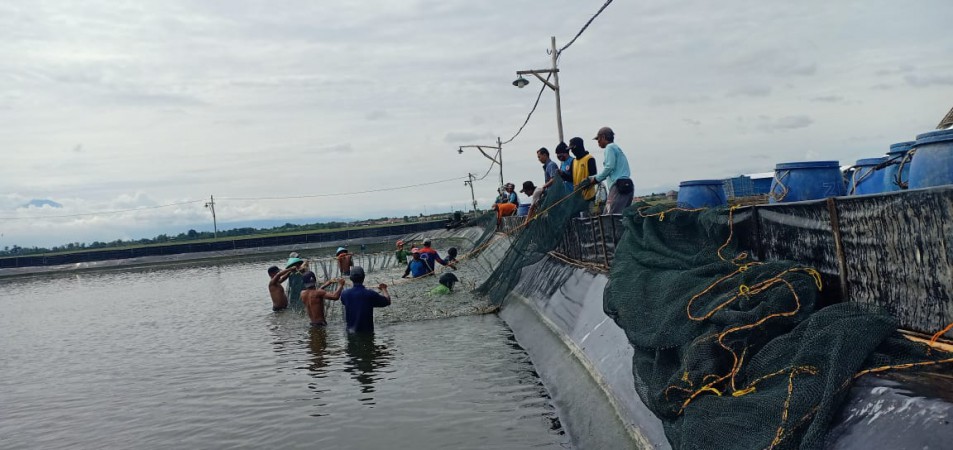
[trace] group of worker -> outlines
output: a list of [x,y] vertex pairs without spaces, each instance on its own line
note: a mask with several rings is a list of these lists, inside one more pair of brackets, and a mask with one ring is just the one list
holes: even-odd
[[[363,286],[366,274],[362,267],[353,265],[353,258],[345,247],[339,247],[335,255],[342,277],[330,279],[319,286],[314,272],[309,269],[308,262],[295,253],[291,254],[283,270],[276,266],[268,268],[269,282],[268,287],[272,302],[272,310],[276,312],[291,308],[304,309],[307,313],[311,327],[326,327],[325,302],[339,300],[344,307],[344,315],[348,333],[373,333],[373,308],[388,307],[391,303],[388,286],[383,283],[378,284],[379,293]],[[396,257],[398,264],[407,264],[403,277],[419,278],[434,274],[435,263],[455,269],[457,249],[449,248],[445,260],[432,246],[432,240],[427,238],[422,241],[422,247],[405,251],[403,241],[397,241]],[[444,295],[452,293],[454,284],[460,280],[452,273],[446,272],[439,277],[438,286],[429,292],[434,295]],[[352,283],[352,287],[345,289],[348,279]],[[287,290],[282,286],[287,280],[288,284]]]
[[[615,133],[610,127],[601,127],[593,139],[597,141],[599,147],[605,149],[605,159],[602,171],[598,171],[595,159],[585,148],[583,138],[573,136],[568,145],[561,141],[555,149],[556,158],[561,163],[557,165],[550,157],[549,150],[544,147],[537,150],[537,158],[543,166],[544,184],[538,187],[531,180],[524,182],[520,191],[531,199],[530,208],[526,215],[526,221],[532,220],[546,192],[556,183],[563,182],[571,195],[580,195],[588,202],[594,202],[596,197],[596,186],[605,181],[609,184],[603,214],[619,214],[632,203],[634,191],[630,168],[626,156],[615,142]],[[506,183],[501,189],[500,194],[493,206],[497,214],[498,224],[502,217],[513,215],[517,212],[519,202],[514,183]]]

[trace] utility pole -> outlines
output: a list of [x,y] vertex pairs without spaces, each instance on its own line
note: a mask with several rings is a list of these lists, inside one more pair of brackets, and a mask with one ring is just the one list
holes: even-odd
[[212,213],[213,218],[213,222],[214,238],[218,239],[217,238],[217,222],[215,208],[214,196],[212,194],[210,197],[210,202],[205,203],[205,207],[210,209]]
[[465,182],[465,185],[470,185],[472,203],[474,212],[475,214],[477,211],[477,202],[475,199],[474,187],[473,184],[474,180],[474,176],[472,173],[468,173],[468,181]]
[[500,185],[502,186],[505,184],[503,176],[503,172],[502,149],[502,142],[499,136],[497,139],[497,145],[498,151],[500,179]]
[[[522,88],[529,84],[529,81],[522,77],[522,75],[533,75],[554,91],[556,98],[556,111],[557,125],[560,142],[564,142],[561,109],[560,88],[558,74],[559,70],[557,66],[558,53],[556,47],[555,36],[551,37],[551,50],[550,50],[552,65],[551,69],[525,70],[517,71],[518,78],[511,83],[518,88]],[[541,76],[544,74],[551,74],[553,77],[553,83],[551,83]]]

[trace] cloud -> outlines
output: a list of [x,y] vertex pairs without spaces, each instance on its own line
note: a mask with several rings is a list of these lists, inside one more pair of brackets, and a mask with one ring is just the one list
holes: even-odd
[[687,104],[698,104],[710,102],[712,99],[707,95],[654,95],[649,100],[649,104],[657,106]]
[[374,110],[369,112],[365,115],[365,119],[372,121],[385,119],[390,117],[386,111],[382,110]]
[[318,154],[349,154],[354,152],[353,146],[349,143],[342,143],[344,144],[339,144],[321,147],[317,150]]
[[447,143],[477,144],[482,143],[476,141],[483,141],[489,139],[495,139],[495,136],[491,133],[486,132],[482,133],[470,132],[451,132],[446,134],[443,140]]
[[948,86],[953,85],[953,75],[930,74],[925,76],[913,75],[908,75],[904,76],[904,80],[908,85],[920,88],[941,85],[939,86],[946,85]]
[[85,150],[84,149],[82,144],[77,144],[77,145],[73,147],[72,152],[77,153],[81,153]]
[[828,95],[824,96],[817,96],[810,99],[810,101],[814,102],[831,103],[841,103],[845,101],[845,97],[838,95]]
[[760,117],[761,122],[757,127],[759,130],[770,133],[777,131],[784,131],[805,128],[814,123],[814,120],[805,115],[798,115],[794,116],[785,116],[777,119],[773,119],[765,117]]
[[771,87],[767,86],[747,86],[741,87],[728,92],[727,97],[766,97],[770,95],[772,91]]
[[687,124],[691,126],[697,127],[701,125],[702,122],[699,120],[688,118],[683,118],[682,121]]

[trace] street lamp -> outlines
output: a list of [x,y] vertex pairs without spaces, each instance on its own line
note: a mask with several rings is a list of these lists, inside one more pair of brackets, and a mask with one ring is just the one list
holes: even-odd
[[[459,154],[463,154],[464,148],[476,148],[486,158],[490,160],[495,164],[499,165],[500,186],[504,185],[503,176],[502,147],[501,139],[498,137],[496,146],[488,145],[469,145],[459,146],[458,151]],[[491,156],[483,149],[489,149],[496,150],[496,156]]]
[[[564,142],[561,113],[560,92],[557,63],[558,54],[556,48],[554,35],[551,40],[552,69],[528,70],[523,70],[515,72],[519,77],[511,83],[518,88],[522,88],[529,84],[529,81],[525,79],[522,75],[530,74],[536,77],[547,86],[554,91],[556,99],[556,108],[558,132],[560,142]],[[554,82],[551,83],[541,76],[543,74],[552,74]]]

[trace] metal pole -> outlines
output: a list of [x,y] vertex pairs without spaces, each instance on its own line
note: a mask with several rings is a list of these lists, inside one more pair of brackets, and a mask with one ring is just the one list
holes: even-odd
[[477,206],[477,202],[475,199],[475,195],[473,183],[474,181],[474,177],[472,173],[468,173],[468,179],[469,179],[468,183],[470,187],[471,191],[471,197],[474,213],[478,212],[477,211],[476,206]]
[[215,209],[214,197],[212,194],[210,197],[210,201],[204,205],[211,210],[213,217],[213,227],[214,233],[213,237],[217,239],[217,221]]
[[551,37],[551,44],[552,68],[553,72],[555,89],[554,89],[556,100],[556,110],[558,130],[559,138],[559,142],[564,142],[563,127],[562,122],[561,111],[560,88],[557,67],[557,61],[558,53],[557,55],[555,36]]
[[500,176],[500,185],[503,186],[504,184],[503,172],[502,149],[502,143],[500,138],[499,136],[497,140],[499,156]]

